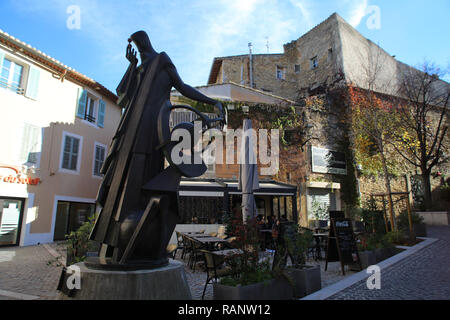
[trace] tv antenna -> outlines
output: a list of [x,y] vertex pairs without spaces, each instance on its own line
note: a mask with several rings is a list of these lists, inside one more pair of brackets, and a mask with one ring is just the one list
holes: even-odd
[[269,53],[269,40],[268,36],[265,37],[266,43],[267,53]]

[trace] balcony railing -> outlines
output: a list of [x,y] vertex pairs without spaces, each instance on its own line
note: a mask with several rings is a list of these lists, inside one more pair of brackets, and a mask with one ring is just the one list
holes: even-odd
[[24,95],[24,91],[25,91],[23,88],[12,85],[8,83],[1,79],[0,80],[0,88],[4,88],[12,91],[15,92],[20,95]]
[[85,120],[87,120],[87,121],[95,123],[96,122],[96,118],[90,115],[86,114],[85,116]]

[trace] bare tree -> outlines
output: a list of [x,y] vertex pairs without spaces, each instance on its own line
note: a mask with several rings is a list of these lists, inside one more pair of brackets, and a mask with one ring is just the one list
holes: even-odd
[[448,70],[443,70],[426,60],[418,70],[410,67],[406,68],[400,77],[399,96],[403,98],[399,103],[397,110],[399,117],[398,126],[403,129],[403,134],[397,136],[396,142],[392,145],[406,161],[413,166],[420,169],[421,175],[424,185],[424,205],[427,210],[432,208],[432,202],[430,178],[433,168],[442,164],[449,159],[447,152],[450,145],[448,132],[449,124],[449,110],[450,84],[439,79],[448,74]]

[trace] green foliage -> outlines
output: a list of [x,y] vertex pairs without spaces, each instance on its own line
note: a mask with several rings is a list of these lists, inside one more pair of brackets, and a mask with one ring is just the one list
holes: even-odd
[[[402,211],[397,217],[397,225],[398,229],[404,232],[409,232],[409,223],[408,212],[406,211]],[[424,219],[416,212],[411,212],[412,223],[413,225],[418,224],[423,224]]]
[[245,224],[243,223],[242,216],[239,210],[235,210],[227,224],[228,227],[227,234],[237,239],[233,243],[234,247],[241,250],[242,254],[235,257],[229,260],[228,263],[232,270],[232,275],[221,279],[221,284],[233,286],[240,285],[247,285],[263,281],[269,280],[273,278],[270,266],[267,261],[260,261],[258,253],[259,245],[259,230],[255,219],[251,219]]
[[95,222],[96,216],[92,215],[78,230],[72,232],[68,235],[66,235],[67,255],[67,265],[80,262],[85,260],[87,252],[95,250],[95,243],[89,240],[89,236],[93,228]]
[[240,285],[244,286],[261,282],[267,282],[273,279],[272,271],[270,265],[269,261],[263,261],[255,266],[255,268],[251,270],[249,269],[243,271],[236,276],[229,276],[221,278],[220,283],[224,285],[232,286],[236,286]]
[[393,234],[389,236],[378,233],[368,233],[361,237],[360,242],[356,245],[358,245],[358,250],[361,251],[371,251],[376,249],[385,248],[390,248],[394,247],[394,243],[392,238]]
[[365,228],[367,232],[371,232],[375,231],[375,233],[382,234],[386,233],[386,228],[384,219],[384,215],[383,211],[377,210],[376,201],[373,199],[369,199],[364,203],[364,207],[358,211],[358,216],[364,224]]
[[291,254],[292,261],[292,265],[296,268],[302,268],[305,264],[306,260],[306,256],[308,248],[313,240],[313,234],[310,230],[302,228],[297,225],[292,224],[287,227],[288,230],[284,233],[284,243],[285,241],[287,251]]
[[328,207],[322,204],[315,200],[313,200],[312,203],[311,209],[313,213],[314,218],[317,220],[328,220],[329,218]]
[[444,192],[450,193],[450,184],[448,183],[444,183],[444,184],[440,186],[440,190]]
[[408,243],[408,238],[406,234],[402,231],[400,230],[396,230],[398,231],[393,231],[389,232],[385,235],[384,236],[384,241],[387,243],[389,243],[397,245],[403,245]]

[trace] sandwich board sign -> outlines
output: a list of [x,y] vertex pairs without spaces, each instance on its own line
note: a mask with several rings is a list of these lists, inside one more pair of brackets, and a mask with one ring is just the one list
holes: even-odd
[[353,230],[352,221],[351,219],[331,218],[331,223],[328,240],[327,249],[325,270],[327,270],[328,262],[340,261],[343,275],[345,275],[345,265],[353,266],[357,265],[361,271],[362,269],[361,263],[356,243],[356,239]]

